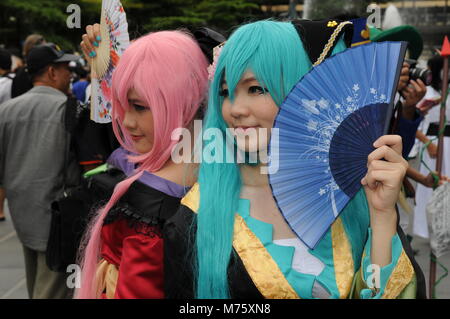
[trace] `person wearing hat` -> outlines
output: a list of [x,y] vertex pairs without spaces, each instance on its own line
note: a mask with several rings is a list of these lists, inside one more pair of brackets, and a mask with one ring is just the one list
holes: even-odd
[[34,86],[39,86],[47,84],[59,90],[65,94],[69,93],[71,77],[71,71],[69,67],[69,62],[79,60],[78,56],[70,54],[66,54],[58,48],[58,46],[51,43],[39,46],[31,50],[27,58],[27,71],[30,76]]
[[66,156],[70,139],[70,135],[64,124],[66,106],[71,74],[68,66],[69,62],[78,59],[78,56],[66,54],[53,44],[44,44],[31,49],[27,59],[27,70],[33,82],[33,88],[27,92],[2,104],[0,108],[0,131],[2,135],[0,142],[0,183],[5,189],[12,220],[18,236],[23,246],[28,293],[30,298],[65,298],[71,296],[66,284],[66,274],[54,272],[47,267],[45,256],[51,220],[51,203],[63,194],[63,184],[69,186],[78,184],[79,172],[75,162]]

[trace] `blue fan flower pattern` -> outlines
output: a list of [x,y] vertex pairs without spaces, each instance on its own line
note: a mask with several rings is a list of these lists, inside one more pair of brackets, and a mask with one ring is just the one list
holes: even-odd
[[[367,172],[367,156],[374,150],[373,142],[385,133],[386,123],[390,121],[395,90],[404,55],[405,45],[400,42],[386,42],[364,45],[350,49],[329,58],[314,68],[301,79],[292,90],[281,106],[273,127],[278,130],[278,141],[272,136],[269,148],[269,154],[278,153],[278,171],[268,174],[273,195],[282,214],[293,230],[306,245],[313,248],[331,225],[348,202],[361,188],[360,180]],[[271,161],[275,161],[276,156],[271,157]]]
[[[354,112],[358,110],[361,101],[360,86],[355,83],[352,87],[351,94],[344,98],[333,106],[330,101],[324,98],[318,100],[312,100],[302,99],[302,107],[307,111],[317,115],[322,114],[325,118],[321,121],[310,119],[305,125],[307,130],[311,132],[311,136],[316,139],[316,143],[312,145],[301,154],[299,155],[299,159],[309,159],[327,164],[324,172],[330,178],[324,186],[320,188],[318,192],[320,196],[327,194],[332,202],[334,202],[334,192],[340,189],[334,178],[330,173],[329,156],[330,148],[334,134],[343,121],[345,119]],[[376,88],[370,88],[369,92],[371,96],[367,101],[371,104],[379,104],[388,103],[386,94],[378,94]],[[336,218],[339,212],[333,204],[333,212]]]

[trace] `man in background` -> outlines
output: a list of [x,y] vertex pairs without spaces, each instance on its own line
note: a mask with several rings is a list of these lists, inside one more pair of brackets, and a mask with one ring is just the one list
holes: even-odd
[[64,185],[77,185],[80,174],[76,161],[67,157],[70,135],[65,126],[65,116],[67,97],[70,85],[71,75],[68,64],[79,57],[65,54],[56,46],[51,43],[34,47],[27,57],[27,70],[34,87],[27,92],[2,104],[0,108],[0,183],[5,189],[12,220],[18,236],[23,246],[28,291],[30,298],[42,298],[49,299],[69,297],[69,291],[66,285],[66,274],[51,271],[46,264],[46,252],[51,220],[51,203],[62,195]]

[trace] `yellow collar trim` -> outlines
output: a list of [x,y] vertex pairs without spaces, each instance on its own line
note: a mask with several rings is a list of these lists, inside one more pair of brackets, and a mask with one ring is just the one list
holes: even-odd
[[393,271],[388,281],[384,292],[381,298],[384,299],[394,299],[398,297],[403,290],[412,280],[415,274],[414,269],[411,263],[404,250],[402,252],[399,258],[398,262]]
[[[258,290],[262,293],[265,298],[276,299],[295,299],[299,297],[287,280],[278,266],[259,239],[250,229],[240,215],[236,214],[235,219],[233,245]],[[350,292],[354,275],[354,264],[351,246],[345,232],[341,218],[338,218],[333,224],[331,229],[332,235],[333,259],[335,270],[336,282],[339,292],[340,298],[347,298]],[[187,207],[196,213],[198,212],[200,195],[199,190],[199,185],[197,182],[181,201],[181,204]],[[266,279],[271,277],[271,281]]]
[[332,237],[333,259],[335,274],[335,278],[340,298],[343,299],[348,297],[350,293],[354,275],[354,264],[351,245],[346,235],[344,227],[341,218],[339,218],[332,224],[331,233]]
[[195,213],[197,213],[199,208],[200,193],[199,192],[199,184],[195,183],[186,195],[182,198],[181,203],[183,205],[187,207],[193,211]]
[[235,213],[234,233],[233,246],[241,259],[249,275],[257,288],[266,299],[301,299],[291,286],[278,266],[259,239],[250,229],[246,224],[243,218],[239,215]]

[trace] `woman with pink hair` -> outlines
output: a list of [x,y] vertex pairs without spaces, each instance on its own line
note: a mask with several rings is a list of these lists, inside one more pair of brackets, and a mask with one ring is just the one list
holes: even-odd
[[[188,33],[181,31],[162,31],[145,35],[133,42],[123,55],[113,75],[112,84],[112,120],[114,132],[122,147],[115,151],[109,161],[124,172],[127,178],[117,184],[111,197],[105,206],[99,210],[90,223],[81,248],[81,286],[75,293],[75,298],[163,298],[163,240],[161,234],[161,226],[177,209],[186,189],[195,182],[194,174],[185,174],[194,168],[171,160],[171,152],[178,140],[172,140],[172,132],[178,128],[192,128],[192,123],[198,113],[207,93],[208,61],[194,38]],[[88,54],[94,40],[96,25],[87,27],[88,35],[83,36],[82,49]]]

